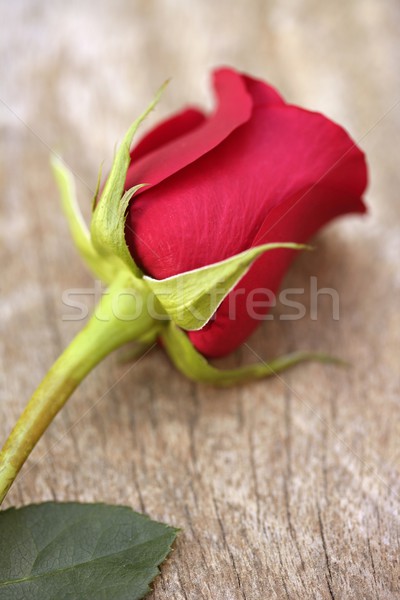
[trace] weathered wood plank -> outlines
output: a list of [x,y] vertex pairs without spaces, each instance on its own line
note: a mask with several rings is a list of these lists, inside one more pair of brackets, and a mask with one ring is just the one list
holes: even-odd
[[367,152],[371,169],[370,216],[365,219],[352,218],[329,227],[317,240],[318,251],[299,259],[287,278],[288,286],[308,288],[310,275],[317,275],[319,286],[339,290],[340,320],[332,320],[329,299],[321,300],[317,320],[281,321],[279,310],[228,364],[236,364],[298,348],[322,349],[345,356],[354,364],[350,370],[310,364],[274,379],[227,392],[190,384],[172,369],[162,352],[155,349],[135,365],[122,365],[112,356],[87,379],[40,442],[6,501],[19,504],[50,499],[124,503],[184,529],[175,550],[156,583],[153,599],[262,600],[266,598],[390,599],[399,597],[399,335],[399,178],[397,149],[400,141],[399,6],[396,1],[355,0],[350,3],[284,2],[255,0],[241,4],[228,2],[98,2],[95,10],[86,2],[38,2],[2,3],[0,116],[1,122],[1,280],[0,429],[4,438],[43,374],[82,324],[64,319],[63,290],[93,286],[70,243],[47,162],[50,148],[60,150],[79,177],[79,192],[87,215],[100,161],[111,157],[113,145],[167,75],[174,80],[151,122],[187,101],[211,104],[205,81],[210,66],[227,62],[271,80],[292,102],[325,112],[346,126]]

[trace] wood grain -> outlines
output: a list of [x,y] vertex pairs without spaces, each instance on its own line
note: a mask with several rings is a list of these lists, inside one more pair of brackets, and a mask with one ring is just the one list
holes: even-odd
[[316,240],[318,251],[300,258],[287,276],[286,285],[309,289],[310,276],[317,275],[319,287],[334,287],[340,295],[340,320],[333,321],[329,299],[321,299],[317,320],[310,319],[309,294],[305,293],[307,315],[300,321],[280,321],[281,307],[226,365],[245,363],[295,349],[320,349],[343,356],[354,364],[350,370],[311,364],[266,381],[227,391],[194,385],[174,371],[161,351],[154,350],[136,364],[121,364],[113,355],[86,380],[43,438],[8,496],[8,503],[22,504],[50,499],[122,503],[184,529],[175,550],[155,584],[152,600],[321,599],[399,599],[399,354],[399,247],[400,48],[399,44],[400,6],[396,0],[356,0],[334,3],[254,0],[242,3],[153,0],[105,2],[69,2],[21,1],[1,5],[0,147],[1,223],[1,435],[5,438],[36,384],[83,323],[65,319],[62,292],[72,288],[91,288],[94,282],[81,264],[70,241],[48,165],[50,149],[59,150],[78,176],[78,191],[87,216],[100,162],[111,158],[114,145],[167,75],[174,81],[149,125],[187,101],[211,106],[207,77],[211,66],[229,63],[273,82],[291,102],[322,111],[345,125],[366,151],[370,167],[369,217],[345,219],[330,226]]

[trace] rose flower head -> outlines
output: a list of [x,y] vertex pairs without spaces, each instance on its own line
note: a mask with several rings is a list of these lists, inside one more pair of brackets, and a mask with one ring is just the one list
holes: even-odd
[[[367,170],[364,155],[344,129],[321,114],[288,104],[274,88],[263,82],[229,68],[221,68],[213,72],[213,82],[217,103],[214,113],[207,115],[195,108],[188,108],[155,127],[133,148],[124,189],[144,183],[130,202],[126,218],[125,236],[131,255],[144,274],[158,280],[175,277],[225,260],[263,244],[291,242],[304,243],[329,221],[343,214],[366,212],[362,198],[367,182]],[[247,297],[259,287],[275,293],[297,251],[290,248],[276,248],[259,256],[217,307],[212,317],[203,326],[187,331],[191,342],[201,354],[211,357],[223,356],[236,349],[253,331],[259,323],[247,310]],[[231,294],[235,294],[234,319],[230,310]]]

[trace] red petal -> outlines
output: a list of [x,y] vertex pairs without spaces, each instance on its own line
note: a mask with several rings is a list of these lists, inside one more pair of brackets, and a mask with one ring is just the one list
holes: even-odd
[[164,121],[145,135],[132,150],[131,154],[133,161],[137,161],[144,156],[166,144],[186,134],[197,127],[204,122],[205,116],[202,112],[194,108],[188,108]]
[[[268,289],[276,295],[281,281],[292,261],[299,253],[288,250],[276,250],[267,253],[259,258],[220,306],[214,318],[201,330],[189,333],[190,340],[200,352],[209,357],[221,357],[231,352],[242,344],[262,321],[253,318],[246,303],[252,306],[250,293],[254,294],[254,290]],[[301,191],[275,209],[269,216],[254,244],[284,241],[305,242],[319,229],[335,217],[352,212],[365,212],[365,207],[359,197],[349,195],[318,185],[307,191]],[[266,315],[270,309],[255,306],[255,315]],[[268,297],[264,292],[259,293],[252,297],[264,303]],[[297,296],[296,301],[302,301]]]
[[242,76],[248,91],[251,95],[253,100],[253,107],[273,105],[274,104],[285,104],[284,100],[275,88],[258,79],[243,74]]
[[[362,154],[343,130],[321,115],[286,105],[255,109],[253,118],[212,151],[157,186],[145,192],[133,201],[127,219],[127,240],[135,260],[152,276],[160,279],[222,260],[244,250],[252,245],[265,220],[268,228],[268,216],[273,209],[286,202],[301,190],[305,190],[318,183],[337,191],[338,202],[341,195],[361,196],[365,186],[366,170]],[[325,201],[321,198],[322,205],[315,210],[323,213]],[[296,241],[286,235],[285,241]]]
[[132,164],[128,171],[126,183],[126,189],[143,182],[153,186],[169,177],[201,157],[217,146],[237,128],[251,117],[252,100],[247,91],[246,86],[240,74],[227,68],[215,71],[214,76],[214,85],[218,98],[218,107],[214,114],[207,119],[203,124],[192,131],[162,146],[158,149],[146,155],[140,160]]
[[[292,107],[298,114],[301,119],[309,117],[320,121],[321,130],[317,140],[326,135],[321,151],[326,155],[316,155],[313,167],[315,171],[315,182],[285,198],[268,213],[251,245],[256,246],[264,243],[293,241],[299,243],[304,243],[322,227],[331,220],[338,216],[353,212],[364,213],[366,208],[360,197],[367,186],[367,169],[364,156],[343,130],[320,115]],[[203,329],[189,334],[192,342],[199,351],[210,357],[219,357],[231,352],[242,344],[261,322],[252,318],[245,303],[250,300],[249,294],[257,288],[266,288],[276,294],[282,280],[291,262],[298,253],[287,250],[275,250],[262,256],[238,284],[232,294],[221,304],[213,320]],[[256,308],[256,314],[268,314],[268,309]],[[298,154],[300,160],[305,161],[304,152],[309,153],[310,148],[305,147],[303,154]],[[232,311],[232,302],[235,307],[236,318],[231,321]],[[295,174],[288,169],[288,177],[295,178]],[[266,296],[262,295],[260,299],[265,301]],[[318,175],[318,167],[322,174]]]

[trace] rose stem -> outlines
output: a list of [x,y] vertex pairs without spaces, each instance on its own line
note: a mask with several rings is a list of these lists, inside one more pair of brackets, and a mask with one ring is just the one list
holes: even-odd
[[[102,298],[95,313],[85,327],[73,340],[50,369],[34,393],[0,452],[0,505],[24,463],[32,450],[53,419],[79,384],[92,369],[113,350],[126,343],[154,330],[155,337],[158,327],[146,311],[137,318],[131,318],[135,313],[136,301],[134,295],[121,294],[119,300],[124,305],[118,309],[119,319],[115,314],[115,300],[119,291],[127,288],[129,284],[120,277],[110,287],[108,291]],[[122,313],[131,317],[120,318]]]

